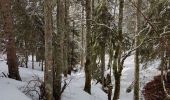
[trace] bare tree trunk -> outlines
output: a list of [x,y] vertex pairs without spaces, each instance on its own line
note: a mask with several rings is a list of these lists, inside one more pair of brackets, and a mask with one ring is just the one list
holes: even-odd
[[64,66],[63,62],[64,64],[64,56],[63,58],[64,50],[63,52],[64,48],[64,42],[65,26],[65,1],[63,0],[57,0],[57,34],[55,34],[54,42],[55,40],[54,47],[54,94],[55,100],[61,100],[61,81],[62,77],[61,75],[63,71]]
[[34,53],[32,51],[32,69],[34,69]]
[[119,100],[120,92],[120,80],[121,82],[120,77],[119,75],[115,77],[115,81],[116,79],[115,84],[114,95],[113,100]]
[[25,59],[24,63],[27,69],[28,67],[28,50],[26,49],[27,45],[27,43],[28,42],[24,41],[24,45],[25,43],[24,48],[24,55]]
[[52,52],[52,39],[53,35],[52,37],[53,30],[52,15],[52,9],[53,11],[52,2],[54,0],[45,0],[44,3],[44,10],[45,26],[45,70],[44,75],[45,91],[46,95],[44,96],[45,98],[43,99],[47,100],[51,100],[55,99],[53,97],[53,71],[52,73],[53,68],[52,65],[53,67]]
[[63,57],[64,63],[64,76],[67,77],[69,63],[68,58],[69,60],[69,47],[68,49],[69,45],[69,43],[68,45],[70,36],[69,21],[69,11],[70,1],[68,0],[63,0],[65,1],[64,5],[65,3],[65,23],[63,24],[65,24],[64,39],[64,51],[63,49],[64,53],[63,55],[64,59]]
[[44,71],[44,62],[45,61],[41,60],[41,71]]
[[[104,80],[105,76],[104,78],[105,66],[105,53],[106,41],[106,37],[108,33],[107,32],[107,28],[106,30],[103,26],[102,28],[102,29],[101,33],[102,31],[101,35],[102,34],[100,38],[101,38],[99,42],[101,49],[100,56],[101,54],[101,78],[103,87],[105,87],[105,81]],[[102,13],[104,16],[107,10],[103,8],[107,7],[107,1],[105,0],[102,1],[102,5],[103,11],[102,9]],[[102,23],[106,25],[108,24],[104,18],[101,19],[101,23]]]
[[84,50],[85,52],[85,43],[83,42],[85,42],[84,38],[85,38],[84,32],[85,34],[84,29],[84,22],[83,24],[84,20],[84,3],[86,2],[82,1],[82,9],[81,22],[81,44],[82,48],[81,53],[81,69],[84,68],[85,54]]
[[7,42],[6,44],[7,56],[7,60],[9,75],[9,77],[17,80],[21,80],[19,73],[17,59],[16,52],[15,41],[14,28],[14,24],[12,16],[11,4],[11,0],[0,0],[0,4],[2,15],[4,27],[3,28],[4,32],[6,35]]
[[118,70],[122,70],[118,67],[121,67],[119,62],[119,58],[120,46],[118,46],[115,51],[114,57],[113,61],[114,59],[113,66],[113,73],[115,80],[115,86],[114,91],[113,100],[118,100],[120,97],[120,85],[121,81],[120,83],[121,79],[120,81],[121,77],[121,71]]
[[86,38],[86,56],[85,71],[85,82],[84,91],[85,91],[90,94],[91,94],[91,23],[90,19],[92,18],[92,9],[91,5],[92,1],[90,0],[86,0],[86,7],[85,5],[86,9],[86,33],[87,31]]
[[[134,72],[135,77],[135,81],[133,82],[135,82],[134,89],[134,100],[139,100],[140,99],[139,96],[140,87],[139,78],[140,77],[139,74],[140,69],[139,60],[139,48],[137,48],[135,52],[135,59],[134,57],[135,62],[134,60],[135,66],[135,74]],[[140,21],[141,17],[140,15],[141,5],[142,1],[141,0],[137,0],[137,4],[136,2],[137,6],[136,17],[136,30],[135,37],[136,35],[135,42],[135,46],[136,48],[139,44],[139,40],[138,33],[140,30],[141,19]]]
[[114,58],[113,69],[115,80],[115,88],[114,93],[113,100],[118,100],[120,97],[120,89],[121,79],[121,75],[123,68],[123,62],[121,61],[122,49],[122,43],[123,39],[122,30],[123,24],[122,26],[123,22],[123,12],[124,4],[124,0],[119,0],[119,14],[118,29],[118,44],[116,48]]
[[[71,65],[68,72],[69,72],[69,75],[71,75],[71,71],[73,70],[74,64],[74,47],[75,49],[74,45],[72,45],[71,50]],[[72,24],[73,29],[72,36],[72,42],[74,42],[75,36],[75,29],[74,31],[75,27],[75,22],[73,20],[73,26]]]
[[27,69],[28,67],[28,51],[26,49],[25,54],[25,62],[24,62]]
[[[104,80],[105,76],[104,78],[105,66],[105,43],[102,43],[101,48],[101,78],[103,87],[105,87],[105,82]],[[105,33],[104,32],[104,34],[105,34]],[[103,40],[103,42],[104,42],[104,41]]]

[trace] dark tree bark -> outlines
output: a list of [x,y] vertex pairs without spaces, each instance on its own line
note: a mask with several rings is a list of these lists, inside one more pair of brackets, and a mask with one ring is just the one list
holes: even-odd
[[92,19],[92,10],[91,12],[92,8],[91,5],[92,1],[90,0],[86,0],[86,7],[85,5],[86,11],[86,33],[87,31],[86,36],[86,56],[85,71],[85,82],[84,91],[85,91],[90,94],[91,94],[91,23],[90,19]]
[[34,69],[34,53],[32,51],[32,69]]
[[11,4],[11,0],[0,0],[0,5],[1,9],[0,9],[2,13],[3,23],[4,27],[3,28],[4,32],[6,35],[6,39],[7,43],[6,41],[7,58],[8,69],[9,73],[9,77],[17,80],[21,80],[19,73],[16,53],[15,40],[14,28],[14,24],[12,15]]
[[44,62],[45,61],[41,60],[41,71],[44,71]]
[[121,82],[120,77],[121,79],[120,75],[119,75],[115,77],[116,81],[115,82],[115,87],[113,100],[118,100],[120,95],[120,80]]
[[64,26],[65,24],[64,28],[65,26],[64,35],[64,49],[63,47],[64,51],[63,49],[64,53],[63,55],[64,65],[64,76],[67,77],[69,64],[69,50],[70,52],[69,47],[69,41],[70,35],[69,20],[69,11],[70,1],[68,0],[64,0],[65,2],[64,1],[65,9],[65,18],[64,16],[65,20]]
[[[105,80],[104,82],[105,78],[104,76],[105,68],[105,43],[104,42],[106,41],[102,41],[101,46],[101,77],[103,88],[105,87]],[[102,33],[105,34],[107,33]]]
[[29,51],[25,50],[25,63],[24,61],[26,68],[28,68],[28,52]]

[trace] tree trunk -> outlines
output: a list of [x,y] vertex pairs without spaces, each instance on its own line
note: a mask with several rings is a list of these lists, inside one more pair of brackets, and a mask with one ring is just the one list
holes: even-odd
[[84,91],[90,94],[91,94],[91,72],[90,65],[90,61],[89,58],[88,60],[86,56],[85,70],[85,82]]
[[85,5],[86,9],[86,33],[87,31],[86,38],[86,56],[85,71],[85,82],[84,91],[85,91],[90,94],[91,94],[91,23],[90,19],[92,18],[92,11],[91,11],[92,9],[91,4],[91,0],[86,0],[86,7]]
[[44,71],[44,62],[45,61],[41,60],[41,70]]
[[34,69],[34,53],[32,51],[32,69]]
[[68,45],[70,36],[69,23],[69,8],[70,4],[69,0],[64,0],[65,2],[64,1],[65,7],[65,21],[64,25],[65,23],[64,37],[64,51],[63,49],[64,53],[63,55],[64,59],[63,57],[64,63],[64,76],[67,77],[69,63],[68,58],[69,60],[69,43]]
[[73,43],[75,38],[75,22],[73,20],[73,27],[72,38],[72,42],[73,46],[72,44],[71,51],[71,65],[69,69],[69,73],[71,76],[71,71],[73,70],[74,64],[74,43]]
[[115,77],[115,84],[114,95],[113,100],[119,100],[120,94],[120,80],[121,82],[120,78],[121,79],[119,75]]
[[24,41],[24,55],[25,59],[24,63],[26,67],[27,69],[28,67],[28,50],[26,49],[27,45],[27,43],[28,42]]
[[82,1],[82,9],[81,22],[81,44],[82,48],[81,53],[81,69],[84,68],[85,55],[84,50],[85,52],[85,42],[84,44],[85,40],[84,39],[85,37],[84,32],[85,34],[84,29],[84,22],[83,24],[84,20],[84,1]]
[[119,0],[119,14],[118,29],[118,43],[116,47],[114,58],[113,69],[115,80],[115,88],[113,100],[118,100],[120,96],[120,87],[121,79],[121,75],[123,68],[123,63],[121,62],[122,50],[122,45],[123,39],[122,30],[123,24],[122,26],[123,22],[123,12],[124,4],[124,0]]
[[[139,100],[139,93],[140,87],[139,83],[140,85],[139,80],[139,76],[140,78],[139,73],[140,69],[139,60],[139,48],[137,48],[135,52],[135,56],[134,60],[135,66],[135,74],[134,72],[135,77],[135,81],[133,82],[135,82],[134,89],[134,100]],[[141,22],[140,17],[141,19],[140,13],[141,7],[141,3],[142,1],[141,0],[137,0],[137,4],[136,19],[136,30],[135,37],[136,35],[135,42],[135,46],[136,48],[139,44],[139,40],[138,33],[140,30],[140,26]]]
[[105,79],[104,75],[105,69],[105,43],[102,43],[101,48],[101,78],[103,87],[107,87],[105,85],[104,77]]
[[26,49],[25,54],[25,62],[24,62],[27,69],[28,67],[28,51]]
[[64,47],[64,42],[65,26],[65,3],[64,5],[65,1],[63,0],[57,0],[57,34],[55,35],[54,42],[54,94],[55,100],[60,100],[61,98],[61,79],[62,79],[61,75],[63,71],[64,66],[63,62],[64,64],[64,56],[63,58],[64,51],[63,53]]
[[115,88],[113,98],[113,100],[118,100],[120,95],[120,82],[121,80],[120,81],[121,77],[121,73],[120,75],[121,71],[118,71],[121,69],[118,67],[122,67],[118,64],[120,64],[118,59],[119,59],[120,46],[118,46],[115,51],[114,57],[113,61],[114,59],[113,66],[113,73],[115,80]]
[[44,3],[44,10],[45,26],[45,70],[44,75],[45,91],[46,95],[44,96],[45,98],[43,99],[48,100],[53,100],[53,71],[52,73],[53,68],[52,65],[53,67],[52,52],[52,39],[53,35],[52,37],[53,30],[52,15],[52,9],[53,11],[52,2],[54,0],[45,0]]
[[0,0],[0,5],[1,9],[0,9],[2,13],[3,23],[4,24],[3,28],[4,32],[6,35],[6,39],[7,43],[6,44],[7,56],[7,60],[9,75],[9,77],[17,80],[21,80],[19,73],[16,52],[15,41],[14,28],[14,24],[12,16],[11,4],[11,0]]

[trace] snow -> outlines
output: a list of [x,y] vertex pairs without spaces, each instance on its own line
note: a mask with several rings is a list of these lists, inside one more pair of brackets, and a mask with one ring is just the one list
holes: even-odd
[[69,86],[67,87],[62,96],[62,100],[107,100],[107,95],[101,90],[101,86],[99,84],[95,85],[95,83],[92,83],[92,94],[90,95],[87,93],[83,91],[84,86],[84,82],[85,78],[84,77],[84,73],[76,73],[69,77],[69,79],[71,79]]
[[0,100],[32,100],[28,97],[17,88],[19,88],[25,84],[23,83],[12,79],[4,78],[0,78]]
[[[8,68],[6,62],[6,56],[1,54],[0,57],[0,100],[32,100],[31,97],[27,96],[22,92],[28,84],[29,81],[35,79],[37,77],[38,77],[43,80],[43,72],[38,70],[34,70],[27,68],[20,67],[19,69],[20,75],[22,79],[22,81],[12,80],[14,79],[5,78],[2,73],[3,72],[6,76],[8,72]],[[40,66],[36,66],[39,64],[35,64],[35,67],[39,67]]]
[[[22,78],[22,81],[18,81],[11,79],[3,77],[1,76],[3,76],[2,72],[6,74],[7,74],[8,70],[8,68],[5,61],[6,57],[4,55],[0,54],[0,100],[38,100],[38,95],[35,94],[37,93],[33,93],[34,98],[27,94],[28,95],[23,94],[26,92],[23,92],[26,88],[28,86],[28,82],[37,78],[37,77],[41,80],[43,80],[43,72],[42,72],[38,62],[35,62],[35,70],[31,69],[31,59],[29,62],[29,68],[20,67],[19,69],[21,78]],[[62,95],[62,100],[108,100],[107,98],[107,94],[103,92],[101,88],[102,87],[100,84],[96,84],[93,80],[92,83],[92,94],[90,95],[87,93],[83,91],[85,78],[83,77],[85,76],[83,71],[79,71],[81,72],[72,73],[72,75],[67,78],[63,78],[63,80],[67,80],[67,81],[69,84]],[[133,82],[134,78],[134,63],[133,56],[129,56],[125,62],[125,66],[122,73],[120,99],[121,100],[133,100],[133,92],[129,93],[126,93],[126,90],[129,85]],[[140,72],[141,78],[141,91],[146,82],[147,82],[153,79],[153,76],[158,75],[160,72],[155,68],[159,65],[160,61],[156,61],[147,68],[148,69],[142,69],[141,67],[141,74]],[[113,86],[114,87],[114,77],[112,80]],[[114,88],[113,90],[114,93]]]

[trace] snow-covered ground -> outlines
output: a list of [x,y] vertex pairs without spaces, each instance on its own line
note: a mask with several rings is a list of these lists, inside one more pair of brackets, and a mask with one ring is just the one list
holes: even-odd
[[[37,78],[38,76],[42,81],[43,79],[43,72],[41,71],[38,63],[35,63],[35,70],[32,70],[31,67],[29,68],[25,68],[21,67],[19,69],[22,80],[22,82],[7,78],[3,77],[0,77],[0,100],[31,100],[33,99],[29,96],[24,94],[23,92],[26,88],[28,86],[28,82]],[[100,84],[96,84],[92,82],[92,94],[90,95],[83,91],[85,77],[84,79],[84,73],[82,72],[73,73],[73,74],[67,78],[67,81],[69,81],[69,84],[66,89],[62,95],[62,100],[107,100],[107,94],[105,93],[101,90],[101,86]],[[125,62],[125,67],[123,71],[122,76],[121,87],[120,100],[133,100],[133,92],[129,93],[126,93],[126,90],[129,85],[133,82],[134,78],[134,65],[133,56],[130,56]],[[153,78],[153,76],[159,74],[159,73],[156,69],[156,68],[159,64],[159,61],[156,61],[146,69],[141,71],[141,81],[142,79],[141,86],[141,90],[144,85],[147,82]],[[6,75],[8,71],[8,70],[4,56],[0,55],[0,76],[2,76],[2,72],[4,72]],[[113,86],[114,84],[114,78],[113,80]],[[37,97],[33,98],[36,99],[37,99]],[[31,66],[31,64],[29,64],[30,66]]]

